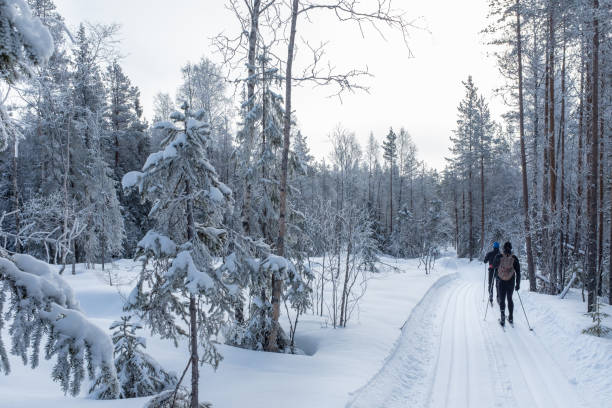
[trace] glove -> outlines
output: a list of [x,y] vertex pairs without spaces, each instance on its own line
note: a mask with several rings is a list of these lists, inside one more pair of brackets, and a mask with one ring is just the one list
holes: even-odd
[[515,290],[518,291],[519,291],[520,287],[520,284],[517,283],[515,287]]

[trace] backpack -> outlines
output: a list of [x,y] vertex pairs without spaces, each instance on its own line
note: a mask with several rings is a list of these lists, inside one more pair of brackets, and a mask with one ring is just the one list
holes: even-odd
[[500,279],[504,281],[508,281],[513,278],[515,272],[514,269],[514,257],[511,255],[506,256],[505,254],[501,256],[500,263],[498,270],[498,275]]

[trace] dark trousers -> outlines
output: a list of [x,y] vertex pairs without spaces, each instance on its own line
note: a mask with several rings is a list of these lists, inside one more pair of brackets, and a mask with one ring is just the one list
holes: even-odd
[[493,284],[494,272],[493,268],[489,268],[488,271],[488,284],[489,298],[492,299],[493,297]]
[[513,313],[514,305],[512,298],[515,286],[515,277],[512,277],[510,280],[506,281],[500,279],[498,282],[498,300],[500,305],[500,309],[502,318],[504,318],[505,314],[505,304],[507,298],[508,304],[508,317],[511,318],[513,317]]

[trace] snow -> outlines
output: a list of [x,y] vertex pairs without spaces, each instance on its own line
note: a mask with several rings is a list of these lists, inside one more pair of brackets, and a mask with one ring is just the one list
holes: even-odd
[[170,119],[174,120],[175,121],[184,121],[185,119],[185,115],[181,112],[176,111],[170,114]]
[[208,124],[204,122],[196,120],[196,119],[190,117],[189,119],[188,117],[186,124],[186,128],[190,131],[197,131],[203,128],[208,128]]
[[284,272],[288,270],[294,270],[293,264],[285,258],[283,257],[272,254],[269,254],[266,259],[262,262],[261,267],[262,269],[272,271],[275,275],[279,272]]
[[179,129],[172,123],[168,121],[162,121],[154,124],[153,128],[155,129],[166,130],[171,130],[178,131]]
[[[607,406],[612,398],[612,339],[591,337],[580,332],[592,322],[584,313],[579,291],[571,290],[565,299],[520,291],[521,296],[534,331],[529,333],[515,293],[515,327],[502,331],[496,322],[499,309],[495,305],[484,322],[483,265],[449,257],[438,260],[435,271],[429,276],[419,269],[417,260],[398,260],[384,257],[381,273],[373,276],[357,313],[346,329],[333,329],[325,318],[308,314],[301,317],[296,336],[297,345],[308,355],[273,354],[218,345],[224,358],[216,372],[208,366],[201,367],[201,401],[212,401],[214,408],[249,407],[329,408],[334,407],[420,407],[445,405],[447,392],[449,407],[466,406],[468,397],[471,407],[522,407]],[[78,264],[77,275],[65,276],[82,308],[99,329],[109,334],[109,325],[121,316],[125,296],[133,287],[141,264],[124,259],[102,269],[88,270]],[[13,372],[0,380],[0,406],[15,408],[49,407],[76,408],[110,407],[141,408],[150,398],[109,401],[94,401],[83,397],[67,398],[49,377],[51,362],[42,360],[40,368],[33,371],[11,357]],[[170,341],[152,337],[144,330],[149,352],[166,370],[182,373],[188,358],[187,341],[181,341],[177,349]],[[108,274],[116,275],[117,286],[108,286]],[[283,312],[281,324],[288,326]],[[612,318],[605,323],[612,327]]]
[[56,273],[50,270],[49,265],[29,255],[15,254],[13,257],[14,263],[5,258],[0,258],[0,269],[5,274],[14,280],[16,285],[25,287],[29,296],[41,299],[48,297],[58,304],[65,307],[79,310],[79,305],[70,286]]
[[23,39],[27,43],[39,62],[45,62],[50,58],[54,51],[53,38],[48,30],[37,17],[33,16],[25,0],[5,0],[6,6],[2,10],[7,12],[10,19]]
[[202,290],[214,288],[214,283],[211,277],[206,273],[198,270],[192,258],[190,251],[186,250],[178,253],[173,261],[171,267],[167,270],[167,275],[170,276],[180,271],[186,271],[187,289],[193,294],[197,294]]
[[143,166],[143,172],[145,172],[151,168],[156,166],[160,161],[165,160],[171,159],[177,156],[178,152],[177,147],[183,146],[186,142],[186,137],[184,133],[179,133],[172,142],[167,145],[163,150],[150,154],[145,162]]
[[[113,367],[113,349],[111,341],[105,330],[92,323],[79,309],[79,304],[75,297],[71,287],[62,279],[56,271],[52,271],[49,265],[28,255],[16,254],[12,257],[14,263],[6,258],[0,258],[0,272],[17,286],[25,288],[27,295],[26,300],[30,302],[26,307],[33,307],[31,319],[37,319],[51,326],[53,331],[56,335],[52,343],[48,343],[46,353],[49,357],[59,353],[58,359],[62,358],[61,354],[65,352],[65,347],[86,347],[91,359],[91,369],[95,370],[99,367]],[[32,330],[35,326],[16,328],[12,323],[9,330]],[[37,347],[37,344],[27,345],[25,347]]]
[[213,186],[211,186],[209,190],[209,195],[210,199],[216,202],[220,203],[224,201],[224,196],[221,191],[217,188]]
[[220,182],[218,186],[218,187],[222,192],[223,194],[228,196],[232,195],[232,190],[225,184],[221,182]]
[[82,340],[88,345],[95,366],[108,365],[113,366],[113,346],[110,338],[106,331],[92,323],[79,311],[64,308],[56,304],[52,304],[49,312],[41,311],[40,315],[53,323],[54,329],[66,336],[74,339],[78,342]]
[[127,189],[132,188],[138,186],[140,190],[140,184],[143,174],[142,172],[138,171],[130,171],[123,176],[122,181],[122,185],[123,189]]
[[[413,311],[393,353],[375,377],[357,392],[347,407],[355,408],[376,406],[389,408],[410,406],[449,407],[591,407],[605,406],[611,396],[612,340],[583,335],[580,331],[591,323],[581,314],[585,304],[577,301],[561,301],[556,297],[530,293],[520,293],[532,325],[536,327],[534,332],[530,331],[525,321],[518,294],[514,295],[514,327],[509,326],[503,331],[498,325],[499,309],[496,304],[492,308],[483,301],[483,273],[480,264],[462,266],[458,274],[438,283]],[[487,319],[483,320],[486,307]]]
[[145,251],[150,251],[154,253],[157,258],[161,257],[170,256],[174,256],[177,250],[177,246],[172,239],[153,230],[149,230],[142,239],[138,242],[137,246]]

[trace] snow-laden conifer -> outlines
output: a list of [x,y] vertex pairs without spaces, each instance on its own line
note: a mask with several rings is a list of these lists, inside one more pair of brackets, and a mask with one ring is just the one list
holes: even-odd
[[[192,401],[198,402],[198,367],[200,363],[208,363],[215,367],[219,364],[221,357],[212,341],[223,323],[225,314],[238,294],[238,286],[231,283],[225,268],[216,264],[215,257],[224,250],[228,236],[223,224],[223,215],[231,209],[233,192],[219,180],[216,171],[207,158],[206,149],[209,140],[209,125],[201,121],[205,114],[202,110],[192,114],[185,102],[181,112],[175,112],[170,116],[173,122],[160,122],[154,126],[164,134],[161,146],[162,150],[149,156],[140,172],[129,172],[123,178],[123,188],[137,187],[145,200],[153,204],[148,216],[154,225],[137,245],[137,256],[145,261],[137,285],[128,298],[126,309],[136,311],[155,334],[178,341],[179,337],[189,334],[191,353]],[[185,329],[185,319],[189,322],[189,333]]]
[[[112,399],[119,395],[119,386],[114,365],[112,344],[105,332],[87,320],[80,310],[78,303],[70,286],[46,264],[28,255],[16,254],[10,257],[5,253],[0,253],[0,283],[2,287],[0,291],[0,332],[7,324],[9,337],[11,342],[10,353],[21,358],[22,362],[34,368],[38,366],[43,339],[45,341],[44,350],[45,359],[55,358],[55,363],[51,373],[53,380],[59,382],[63,391],[74,396],[79,394],[87,373],[92,380],[96,375],[99,379],[90,390],[90,395],[94,398]],[[9,375],[10,369],[6,347],[0,337],[0,370]]]
[[154,395],[175,386],[177,382],[176,375],[166,372],[151,356],[144,352],[146,345],[146,339],[135,334],[137,330],[142,328],[142,324],[131,321],[132,315],[121,316],[121,321],[114,321],[109,328],[113,331],[112,340],[114,345],[115,365],[119,382],[121,387],[120,398],[130,398]]

